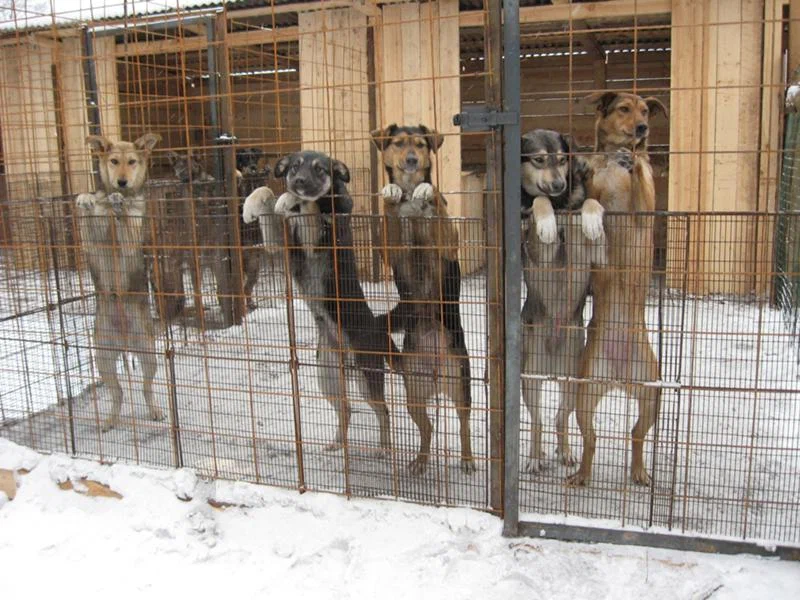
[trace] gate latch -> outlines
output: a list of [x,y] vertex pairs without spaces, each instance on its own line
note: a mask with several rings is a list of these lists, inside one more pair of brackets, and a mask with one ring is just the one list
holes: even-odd
[[453,124],[460,127],[465,131],[484,131],[506,125],[515,125],[519,123],[519,114],[512,112],[503,112],[491,110],[485,105],[478,106],[466,106],[464,112],[457,114],[453,116]]

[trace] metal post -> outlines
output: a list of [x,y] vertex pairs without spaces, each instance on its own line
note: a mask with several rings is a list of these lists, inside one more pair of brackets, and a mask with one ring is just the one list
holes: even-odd
[[503,125],[504,169],[503,192],[504,274],[504,388],[505,392],[504,521],[503,534],[507,536],[517,535],[519,530],[519,439],[521,347],[521,269],[520,172],[521,137],[519,117],[520,113],[520,47],[519,0],[503,0],[503,35],[504,49],[503,72],[503,110],[511,117],[516,117],[511,123]]

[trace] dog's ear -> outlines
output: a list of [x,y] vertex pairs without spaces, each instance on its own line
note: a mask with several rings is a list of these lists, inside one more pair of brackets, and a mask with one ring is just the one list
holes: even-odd
[[609,108],[618,95],[617,92],[609,91],[604,92],[599,92],[591,94],[585,98],[585,102],[595,105],[598,112],[602,113],[603,116],[607,116]]
[[152,133],[147,133],[134,141],[134,146],[140,150],[149,153],[157,143],[161,141],[162,137],[158,134]]
[[108,152],[113,144],[109,139],[103,136],[95,135],[91,135],[86,138],[86,143],[92,151],[102,154]]
[[647,106],[650,112],[650,117],[659,113],[663,114],[668,119],[668,111],[664,104],[660,100],[656,98],[651,96],[643,99]]
[[175,166],[175,165],[180,159],[180,155],[173,151],[169,151],[167,154],[167,157],[169,161],[171,166]]
[[274,175],[276,178],[280,178],[284,177],[294,156],[295,155],[291,154],[281,158],[275,165],[274,170]]
[[343,163],[339,160],[333,159],[331,164],[334,177],[339,179],[345,183],[350,183],[350,175],[348,167]]
[[573,136],[569,134],[561,134],[562,143],[563,151],[569,154],[573,154],[576,150],[576,146],[575,141]]
[[336,196],[334,203],[334,211],[338,214],[351,214],[353,207],[353,203],[352,199],[348,196]]
[[382,151],[387,147],[397,128],[397,123],[392,123],[384,129],[378,129],[371,131],[370,135],[371,135],[374,144]]
[[529,138],[527,134],[522,136],[521,141],[521,153],[523,162],[527,157],[527,156],[533,152],[533,141]]
[[444,136],[436,131],[437,130],[430,129],[420,123],[419,128],[425,136],[428,141],[429,145],[431,149],[434,153],[441,147],[444,141]]

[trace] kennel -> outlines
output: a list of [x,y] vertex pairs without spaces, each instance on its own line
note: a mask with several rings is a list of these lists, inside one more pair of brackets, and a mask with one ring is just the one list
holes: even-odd
[[[797,248],[782,232],[797,219],[792,203],[777,205],[776,194],[784,187],[783,102],[787,69],[798,61],[795,3],[776,0],[653,0],[551,1],[437,0],[429,3],[360,0],[201,2],[118,2],[90,10],[59,5],[57,13],[16,2],[0,12],[0,154],[3,236],[3,387],[0,393],[0,435],[37,449],[169,467],[188,466],[212,477],[240,478],[285,487],[478,507],[505,514],[507,530],[567,537],[670,540],[669,531],[704,536],[710,548],[725,549],[725,540],[768,542],[786,555],[800,543],[798,468],[800,453],[796,337],[775,305],[775,273],[796,263],[774,259]],[[333,431],[333,413],[314,383],[314,322],[286,275],[286,255],[264,262],[255,295],[260,308],[248,313],[243,298],[242,246],[238,243],[240,196],[236,181],[236,150],[257,147],[270,165],[286,153],[314,147],[348,164],[355,207],[352,220],[359,276],[372,309],[382,313],[398,300],[386,257],[381,189],[388,180],[369,132],[392,122],[429,125],[446,139],[434,159],[433,180],[444,193],[459,232],[462,316],[472,363],[473,438],[479,472],[469,477],[457,471],[458,428],[451,402],[441,399],[429,407],[436,424],[432,465],[425,477],[414,479],[403,469],[418,438],[404,407],[402,378],[392,373],[386,389],[396,448],[388,462],[371,458],[377,430],[370,410],[355,410],[347,451],[334,455],[322,451]],[[657,484],[638,490],[625,478],[633,404],[614,393],[600,404],[598,464],[591,488],[564,487],[562,466],[535,476],[519,472],[530,436],[529,416],[518,408],[520,260],[513,183],[520,173],[508,154],[520,132],[543,126],[570,133],[583,153],[594,144],[593,109],[581,101],[588,93],[606,88],[657,96],[669,109],[669,119],[653,118],[650,146],[656,189],[654,275],[647,306],[648,332],[661,367],[662,408],[657,427],[648,437],[646,458]],[[181,247],[194,253],[184,267],[187,290],[192,269],[203,285],[203,302],[183,318],[165,321],[155,308],[163,292],[154,284],[153,315],[158,320],[159,394],[171,417],[165,424],[145,421],[135,364],[124,366],[126,426],[102,434],[97,425],[110,406],[92,365],[93,290],[81,256],[72,197],[93,188],[93,163],[83,141],[88,133],[133,139],[149,130],[164,138],[153,155],[148,196],[157,215],[204,200],[170,171],[167,151],[191,155],[217,182],[209,196],[226,210],[229,308],[215,306],[215,287],[202,260],[203,240],[182,241],[158,219],[148,249],[157,257]],[[550,424],[558,400],[548,383],[544,409],[549,454],[554,445]],[[573,446],[581,446],[572,420]]]

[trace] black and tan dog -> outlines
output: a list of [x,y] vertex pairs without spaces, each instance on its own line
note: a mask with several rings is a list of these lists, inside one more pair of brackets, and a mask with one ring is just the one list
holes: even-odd
[[[542,439],[541,397],[544,376],[576,377],[585,341],[583,313],[587,298],[592,266],[605,264],[605,241],[602,222],[603,210],[596,200],[586,198],[585,179],[587,169],[582,157],[573,154],[569,138],[555,131],[538,129],[524,135],[522,139],[522,187],[523,271],[527,294],[522,312],[523,328],[522,373],[542,378],[523,378],[523,398],[531,417],[532,435],[529,457],[524,467],[527,472],[536,473],[545,467]],[[562,383],[562,393],[556,417],[557,453],[563,464],[574,464],[567,436],[568,419],[575,406],[575,385],[571,382]],[[554,214],[553,209],[581,210],[580,214]],[[555,239],[548,233],[551,226],[555,231]]]
[[[655,210],[654,180],[647,150],[650,117],[660,112],[666,115],[666,108],[655,98],[643,98],[631,93],[605,92],[590,96],[587,100],[596,106],[596,133],[595,154],[588,161],[590,171],[586,181],[588,196],[597,199],[607,211],[629,213],[606,220],[605,229],[608,251],[607,267],[596,270],[592,277],[593,315],[589,326],[586,347],[581,357],[579,376],[592,382],[577,384],[576,415],[583,439],[583,452],[579,470],[567,480],[573,485],[586,485],[590,480],[596,443],[593,419],[598,404],[609,387],[620,386],[638,400],[638,419],[632,431],[632,452],[631,477],[636,484],[649,485],[652,479],[645,469],[643,454],[644,438],[657,420],[661,394],[659,388],[640,384],[659,380],[658,362],[648,339],[645,311],[653,258],[653,216],[637,214]],[[632,169],[609,169],[608,165],[621,153],[631,153]]]
[[136,354],[143,376],[143,394],[153,420],[163,420],[163,412],[156,406],[153,395],[153,382],[157,366],[153,324],[150,314],[148,285],[143,247],[148,236],[147,205],[142,189],[147,178],[148,161],[152,148],[161,140],[160,135],[149,133],[133,142],[114,142],[102,136],[89,136],[86,143],[96,153],[103,189],[91,194],[83,193],[76,198],[77,212],[83,252],[88,264],[96,293],[96,314],[93,343],[97,368],[105,386],[110,392],[113,403],[111,413],[102,426],[105,432],[118,424],[123,396],[117,373],[117,360],[128,352]]
[[[320,391],[336,410],[338,421],[337,434],[329,449],[339,449],[346,443],[351,409],[347,397],[346,375],[355,374],[360,389],[377,416],[380,427],[381,452],[386,455],[390,450],[389,411],[384,399],[385,379],[384,361],[391,364],[393,353],[397,352],[388,331],[387,315],[374,316],[367,303],[358,278],[350,218],[353,203],[346,186],[350,179],[349,171],[344,164],[321,153],[305,151],[292,154],[281,159],[275,166],[275,177],[285,177],[287,192],[281,195],[275,206],[275,213],[287,217],[289,265],[294,282],[315,318],[318,335],[317,358],[317,374]],[[262,199],[253,193],[246,201],[243,214],[258,216]]]
[[390,183],[382,191],[387,222],[387,249],[400,301],[390,314],[390,324],[393,330],[405,330],[401,363],[409,412],[420,432],[420,449],[410,468],[413,473],[424,473],[429,459],[433,426],[427,413],[427,402],[441,393],[450,397],[455,404],[460,424],[462,468],[468,473],[476,470],[472,454],[469,418],[471,406],[471,380],[469,359],[459,308],[461,281],[461,271],[458,259],[458,232],[448,217],[445,198],[431,185],[432,154],[443,144],[443,136],[423,125],[412,127],[393,124],[370,134],[381,152]]

